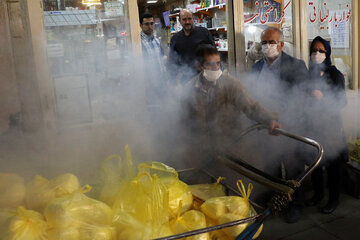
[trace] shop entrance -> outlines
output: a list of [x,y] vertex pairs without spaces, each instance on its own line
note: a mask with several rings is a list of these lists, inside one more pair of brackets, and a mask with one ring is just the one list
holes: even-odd
[[140,16],[145,13],[150,13],[154,16],[155,24],[155,33],[159,40],[166,56],[169,56],[169,46],[171,38],[177,33],[183,29],[180,23],[179,13],[181,9],[186,8],[190,10],[193,13],[194,25],[203,27],[208,29],[214,40],[217,48],[221,55],[222,63],[225,69],[227,68],[228,62],[228,32],[226,0],[191,0],[187,1],[179,0],[138,0],[139,14]]

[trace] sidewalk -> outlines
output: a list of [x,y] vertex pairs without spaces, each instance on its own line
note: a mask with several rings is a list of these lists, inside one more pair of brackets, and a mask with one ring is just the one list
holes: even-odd
[[[316,207],[306,207],[299,222],[293,224],[289,224],[285,222],[283,217],[272,217],[266,220],[265,222],[263,231],[258,240],[271,240],[275,239],[290,240],[311,240],[315,239],[338,240],[336,239],[356,240],[360,239],[360,200],[345,194],[341,194],[340,199],[340,205],[333,213],[328,215],[320,213]],[[326,203],[324,200],[323,205]]]

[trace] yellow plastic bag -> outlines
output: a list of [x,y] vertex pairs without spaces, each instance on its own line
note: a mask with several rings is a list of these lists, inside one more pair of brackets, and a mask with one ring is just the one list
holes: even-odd
[[[204,204],[200,207],[202,212],[213,221],[218,224],[221,224],[250,217],[256,215],[256,211],[251,205],[249,199],[253,186],[251,183],[248,185],[248,189],[246,190],[241,180],[237,180],[237,185],[242,197],[236,196],[228,196],[208,199]],[[222,231],[232,238],[236,238],[250,223],[246,223],[232,227],[222,229]],[[262,230],[263,226],[262,224],[261,226],[253,238],[254,239],[258,237]]]
[[193,196],[192,196],[190,187],[182,181],[178,180],[168,187],[169,195],[169,207],[172,214],[176,213],[177,210],[179,206],[179,203],[182,202],[181,214],[189,210],[192,206],[193,200]]
[[216,183],[209,184],[205,184],[189,185],[190,188],[193,196],[197,197],[197,198],[202,200],[205,201],[211,198],[225,196],[224,188],[220,182],[224,179],[223,177],[219,177]]
[[[236,237],[244,231],[248,226],[252,224],[252,222],[247,223],[241,224],[232,227],[220,229],[231,239],[236,239]],[[243,219],[246,218],[235,214],[227,213],[229,214],[225,214],[219,218],[218,223],[221,224],[222,224]],[[260,234],[263,228],[263,224],[262,224],[259,229],[253,237],[252,239],[256,239]]]
[[[182,215],[178,214],[178,216],[174,219],[170,221],[170,226],[172,231],[176,234],[178,234],[190,231],[199,229],[207,227],[206,226],[206,219],[204,214],[199,211],[195,210],[191,210],[186,212]],[[204,234],[200,234],[192,236],[186,238],[186,240],[210,240],[210,238],[209,233],[202,233]],[[179,212],[180,214],[181,205],[179,208]]]
[[[226,235],[227,235],[233,239],[235,239],[238,235],[244,231],[249,224],[250,223],[243,223],[245,224],[241,224],[231,227],[227,228],[223,228],[222,231],[226,233]],[[245,218],[247,218],[236,214],[228,213],[221,216],[218,221],[219,224],[222,224],[238,220]]]
[[127,144],[125,147],[125,163],[122,159],[120,155],[116,154],[110,156],[105,159],[102,164],[100,174],[99,182],[98,186],[99,190],[97,190],[98,194],[98,199],[106,203],[110,206],[112,206],[116,197],[117,193],[121,186],[124,181],[129,181],[135,177],[135,170],[133,166],[133,159],[130,148]]
[[18,174],[4,173],[0,173],[0,208],[6,208],[17,207],[21,205],[23,205],[24,200],[26,191],[23,178],[17,175]]
[[64,228],[55,228],[48,231],[48,236],[50,240],[116,240],[116,231],[114,227],[108,226],[101,226],[83,223],[76,224],[70,227]]
[[188,185],[183,182],[179,180],[178,175],[175,169],[168,166],[162,163],[158,162],[149,162],[143,163],[138,165],[139,173],[147,172],[151,175],[156,174],[159,178],[162,183],[167,187],[169,194],[169,207],[173,215],[176,215],[179,205],[180,201],[182,201],[182,206],[181,213],[188,211],[192,206],[193,199],[192,195],[191,190]]
[[[224,233],[221,229],[219,230],[209,232],[210,238],[212,240],[232,240],[232,238],[231,238]],[[214,221],[208,218],[206,219],[207,225],[207,227],[209,227],[217,225],[218,224]]]
[[72,226],[64,228],[52,228],[48,230],[47,235],[49,239],[50,240],[79,240],[80,234],[78,225],[74,224]]
[[8,215],[5,221],[0,224],[0,239],[5,240],[47,240],[46,233],[48,226],[43,217],[40,213],[31,210],[27,210],[23,207],[18,207],[16,210],[3,212],[1,215]]
[[247,192],[246,192],[241,179],[237,183],[239,190],[243,197],[237,196],[228,196],[212,198],[205,201],[201,207],[201,211],[208,217],[214,220],[218,219],[225,214],[230,213],[245,217],[249,217],[251,213],[250,203],[249,201],[249,197],[253,188],[253,184],[249,184]]
[[178,174],[175,169],[164,164],[159,162],[146,162],[138,165],[138,169],[139,173],[147,172],[151,175],[157,175],[161,181],[161,182],[167,186],[171,185],[178,180]]
[[169,223],[167,222],[162,225],[159,230],[155,230],[151,227],[153,227],[151,223],[145,224],[143,224],[141,228],[137,228],[131,227],[124,229],[119,233],[117,240],[149,240],[154,238],[158,238],[170,236],[174,234],[171,229]]
[[57,198],[51,201],[44,210],[44,214],[48,223],[50,227],[55,228],[65,228],[80,224],[86,224],[104,226],[112,224],[112,211],[110,207],[104,203],[94,199],[87,197],[84,193],[91,190],[90,186],[86,185],[83,189],[61,198]]
[[155,174],[151,177],[149,173],[141,173],[132,181],[124,184],[118,194],[113,207],[115,225],[120,232],[121,239],[125,239],[126,235],[130,239],[134,239],[137,235],[141,239],[148,239],[155,238],[160,235],[161,226],[168,221],[169,217],[168,198],[168,193],[166,188]]
[[48,203],[54,199],[64,196],[68,195],[78,190],[79,190],[80,186],[79,182],[76,176],[68,173],[69,174],[63,174],[53,179],[49,180],[37,174],[32,181],[28,184],[26,192],[25,200],[26,206],[30,209],[36,210],[37,211],[42,212]]

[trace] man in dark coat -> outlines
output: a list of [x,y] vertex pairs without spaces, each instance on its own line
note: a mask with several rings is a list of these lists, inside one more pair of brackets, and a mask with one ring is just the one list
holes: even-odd
[[[304,99],[305,93],[302,89],[305,84],[308,74],[304,61],[292,57],[282,51],[284,45],[282,31],[273,27],[269,27],[262,32],[261,37],[262,52],[264,53],[264,57],[252,66],[252,71],[254,75],[254,84],[255,98],[271,111],[277,112],[282,120],[284,128],[293,131],[297,131],[302,124]],[[291,149],[287,154],[280,152],[275,158],[282,161],[284,165],[287,179],[297,179],[304,170],[304,161],[296,156],[298,146],[286,146],[287,143],[281,147]],[[290,223],[296,222],[300,217],[304,201],[302,191],[297,191],[295,195],[294,200],[289,206],[287,213],[286,220]],[[279,176],[282,176],[280,162],[277,167],[271,174]]]
[[171,38],[170,45],[169,62],[170,60],[170,69],[172,73],[174,78],[174,82],[178,84],[184,84],[197,74],[199,70],[196,69],[195,58],[195,51],[200,44],[208,44],[215,45],[213,38],[211,34],[206,28],[202,27],[194,26],[193,21],[193,16],[191,11],[187,9],[182,9],[180,12],[180,22],[183,28],[182,30],[177,33]]

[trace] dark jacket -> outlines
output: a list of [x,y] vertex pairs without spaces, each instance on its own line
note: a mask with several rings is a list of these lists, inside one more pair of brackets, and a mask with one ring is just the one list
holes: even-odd
[[193,30],[188,37],[186,36],[184,30],[182,30],[177,33],[172,37],[170,42],[169,63],[169,69],[172,74],[174,78],[180,72],[184,75],[182,80],[184,84],[197,74],[198,70],[197,71],[195,62],[196,58],[196,50],[199,45],[204,44],[208,44],[215,45],[213,38],[209,30],[203,27],[199,27],[195,26]]
[[271,120],[277,120],[277,115],[266,110],[249,95],[240,80],[236,79],[225,71],[217,81],[215,85],[213,85],[206,90],[203,87],[202,81],[205,81],[201,73],[194,77],[191,81],[187,83],[184,89],[183,108],[183,117],[185,127],[193,134],[215,139],[217,143],[224,144],[225,142],[230,143],[236,138],[241,130],[241,120],[240,116],[242,112],[249,118],[258,122],[268,125]]
[[304,61],[294,58],[283,52],[282,53],[279,66],[280,79],[273,79],[269,78],[268,80],[264,79],[260,80],[259,77],[262,69],[265,62],[264,58],[253,65],[252,70],[255,79],[253,79],[253,94],[259,102],[263,104],[267,108],[272,111],[279,113],[279,119],[285,129],[293,130],[301,130],[304,119],[303,115],[305,98],[304,84],[307,80],[308,76],[308,71],[304,62]]
[[[309,67],[309,98],[307,106],[307,112],[309,136],[313,136],[317,140],[324,146],[325,157],[330,158],[336,158],[338,153],[345,149],[346,145],[346,137],[344,133],[341,114],[341,110],[345,107],[347,103],[345,89],[345,82],[343,74],[331,63],[331,48],[329,42],[320,37],[316,37],[311,44],[310,55],[311,56],[314,43],[317,41],[321,41],[324,45],[326,50],[326,58],[322,64],[316,64],[312,62],[310,56]],[[312,91],[316,89],[321,91],[323,95],[323,99],[317,99],[311,95]]]
[[[284,84],[285,82],[286,86],[290,88],[305,81],[307,78],[307,69],[305,64],[303,60],[301,60],[294,58],[283,52],[282,53],[281,57],[280,70],[280,79]],[[255,73],[260,73],[265,62],[264,58],[254,64],[252,68],[252,72]]]

